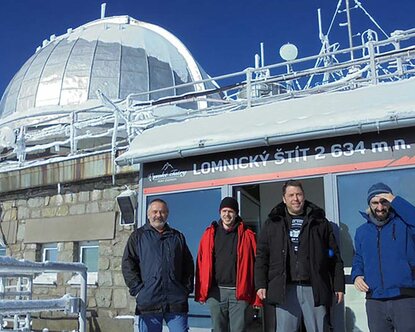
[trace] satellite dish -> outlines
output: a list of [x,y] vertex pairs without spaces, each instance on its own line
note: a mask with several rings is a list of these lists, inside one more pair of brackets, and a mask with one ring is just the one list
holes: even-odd
[[286,61],[291,61],[296,59],[298,55],[298,51],[297,47],[293,44],[287,43],[280,47],[279,53],[282,59],[283,59]]
[[16,137],[14,132],[11,128],[6,126],[7,127],[4,127],[0,128],[0,147],[10,147],[15,144]]

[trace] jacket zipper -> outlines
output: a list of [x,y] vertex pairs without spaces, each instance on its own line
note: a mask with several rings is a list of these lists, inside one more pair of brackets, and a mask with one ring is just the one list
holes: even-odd
[[381,251],[381,242],[380,238],[381,232],[381,228],[379,227],[377,227],[377,249],[378,253],[379,265],[381,281],[382,289],[384,289],[384,279],[382,269]]

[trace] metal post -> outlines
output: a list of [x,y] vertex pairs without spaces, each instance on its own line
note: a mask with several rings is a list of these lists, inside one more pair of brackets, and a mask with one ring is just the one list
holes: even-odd
[[75,130],[76,117],[76,113],[74,112],[72,112],[70,122],[71,120],[70,127],[70,145],[71,155],[74,155],[77,149],[77,144],[75,139],[76,133],[75,134],[76,128]]
[[247,68],[246,71],[246,86],[247,102],[247,106],[248,108],[251,107],[252,102],[251,97],[252,83],[252,73],[250,68]]
[[[349,0],[345,0],[346,4],[346,5],[347,23],[349,39],[349,47],[352,48],[353,48],[352,34],[351,22],[350,11]],[[351,59],[352,60],[354,60],[354,55],[353,50],[350,51]]]
[[376,66],[375,59],[375,51],[374,46],[372,41],[370,41],[366,44],[368,44],[368,48],[369,54],[370,64],[371,80],[372,84],[376,85],[378,83]]
[[112,184],[116,184],[115,183],[116,166],[115,161],[116,153],[117,137],[119,122],[119,111],[116,107],[114,110],[114,122],[111,147],[111,152],[112,180]]
[[[402,58],[398,56],[396,60],[397,70],[399,77],[402,77],[404,72],[403,67]],[[396,50],[400,50],[400,45],[399,41],[395,42],[393,44]]]
[[87,272],[88,271],[84,270],[83,271],[79,273],[81,277],[80,298],[80,309],[78,318],[79,322],[79,332],[86,332],[86,325],[87,327],[86,320],[86,315],[87,295]]

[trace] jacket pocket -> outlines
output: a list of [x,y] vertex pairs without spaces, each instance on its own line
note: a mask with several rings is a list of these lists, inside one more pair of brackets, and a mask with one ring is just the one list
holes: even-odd
[[281,304],[284,296],[283,292],[285,281],[285,276],[284,276],[280,274],[269,280],[267,292],[267,303],[274,305],[277,304]]
[[138,305],[146,306],[152,303],[153,297],[158,287],[159,279],[155,276],[147,280],[143,283],[143,286],[139,292],[136,297],[136,301]]
[[283,263],[282,262],[280,263],[275,263],[271,264],[269,270],[268,275],[268,279],[271,280],[276,277],[284,273]]

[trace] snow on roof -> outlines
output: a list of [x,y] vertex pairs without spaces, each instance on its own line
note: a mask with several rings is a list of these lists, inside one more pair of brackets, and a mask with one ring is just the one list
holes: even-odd
[[348,91],[316,94],[297,99],[291,99],[249,108],[242,111],[231,112],[209,117],[191,119],[178,123],[174,123],[156,127],[145,131],[134,139],[130,146],[129,150],[115,160],[120,165],[133,163],[148,162],[237,149],[322,137],[342,135],[415,125],[415,78],[395,82],[379,84]]

